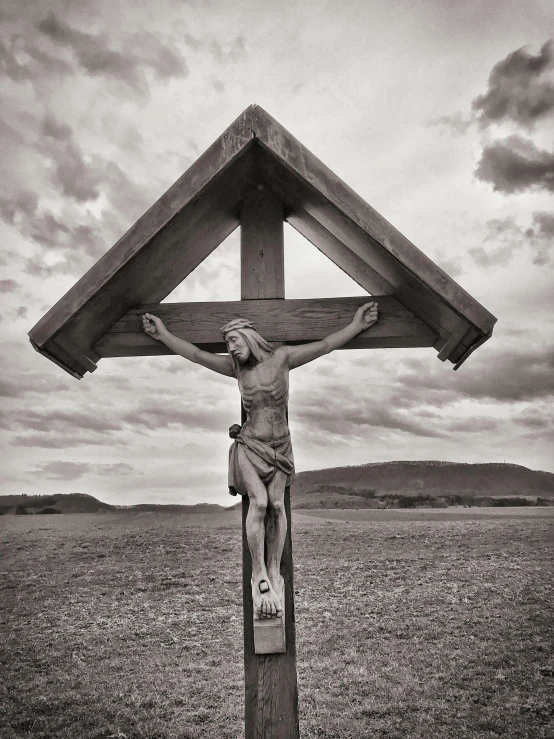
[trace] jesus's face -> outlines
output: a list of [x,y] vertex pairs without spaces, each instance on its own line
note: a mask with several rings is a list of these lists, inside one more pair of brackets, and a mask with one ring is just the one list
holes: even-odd
[[250,350],[243,336],[238,331],[231,331],[224,336],[230,353],[240,364],[244,364],[248,359],[250,355]]

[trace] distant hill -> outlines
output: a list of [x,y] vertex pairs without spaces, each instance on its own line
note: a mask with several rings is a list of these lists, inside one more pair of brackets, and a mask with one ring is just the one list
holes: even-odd
[[531,470],[520,465],[502,463],[472,464],[435,461],[400,461],[331,468],[298,473],[291,490],[292,508],[353,508],[422,505],[486,505],[535,503],[538,499],[545,504],[554,503],[554,473]]
[[157,511],[170,512],[210,513],[220,513],[228,509],[224,507],[216,504],[202,503],[191,505],[167,504],[138,504],[131,506],[114,506],[114,508],[121,510],[129,510],[145,512],[153,512]]
[[218,513],[227,509],[215,504],[203,503],[192,505],[173,505],[140,504],[132,506],[120,506],[112,505],[102,502],[90,495],[74,493],[44,496],[34,496],[22,495],[0,496],[0,515],[7,514],[23,515],[36,514],[85,513],[91,513],[120,510],[145,512],[160,511],[167,512]]
[[0,496],[0,513],[5,514],[28,514],[51,513],[87,513],[114,510],[113,506],[102,502],[88,494],[66,494],[42,496],[17,495],[5,496]]
[[[471,464],[435,461],[399,461],[322,469],[298,473],[291,489],[291,502],[294,509],[422,507],[443,507],[451,505],[485,506],[508,505],[554,505],[554,474],[505,463]],[[231,509],[216,504],[177,505],[139,504],[131,506],[118,506],[104,503],[87,494],[62,494],[50,496],[0,496],[0,514],[89,513],[107,511],[119,511],[193,513],[220,513]],[[241,507],[240,501],[231,508]]]

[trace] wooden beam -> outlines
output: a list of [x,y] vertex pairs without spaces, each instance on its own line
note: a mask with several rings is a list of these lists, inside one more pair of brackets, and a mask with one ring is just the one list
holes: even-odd
[[290,343],[303,343],[320,339],[347,325],[360,305],[375,299],[379,307],[379,322],[360,334],[343,348],[371,348],[433,346],[438,336],[395,299],[389,296],[364,296],[357,297],[314,299],[266,299],[225,302],[172,303],[141,306],[132,310],[112,327],[93,347],[99,357],[146,356],[172,353],[164,345],[148,337],[142,330],[141,319],[144,312],[151,312],[160,317],[172,333],[210,351],[227,351],[219,329],[233,317],[245,317],[252,320],[257,330],[266,340]]
[[458,346],[468,331],[468,325],[462,322],[459,326],[451,335],[441,348],[438,354],[438,359],[443,362],[450,358],[452,354]]
[[[287,535],[281,563],[281,571],[285,585],[285,631],[286,653],[256,655],[254,643],[253,607],[250,581],[252,569],[250,553],[247,545],[245,524],[249,506],[248,497],[243,498],[243,591],[245,690],[245,739],[299,739],[298,694],[297,686],[292,544],[291,534],[290,487],[285,489],[285,507],[287,519]],[[288,302],[284,300],[284,228],[282,207],[260,190],[256,196],[248,199],[241,212],[241,303],[234,305],[235,312],[226,316],[222,325],[234,315],[250,315],[240,312],[255,306],[265,306],[262,312],[267,316],[271,315],[271,307],[277,308]],[[265,339],[280,341],[268,335]],[[243,408],[241,417],[244,423],[245,417]]]
[[284,248],[283,205],[270,191],[260,185],[244,199],[241,211],[241,299],[265,299],[285,297],[284,269]]
[[97,363],[100,357],[97,353],[92,350],[89,350],[85,353],[78,347],[66,336],[62,334],[60,334],[53,339],[55,344],[68,354],[90,373],[97,369]]

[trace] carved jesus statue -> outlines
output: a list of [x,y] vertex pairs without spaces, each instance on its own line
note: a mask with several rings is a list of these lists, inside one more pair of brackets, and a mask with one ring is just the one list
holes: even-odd
[[[252,593],[255,617],[263,619],[283,616],[283,579],[279,571],[287,530],[284,500],[285,488],[293,481],[294,463],[287,413],[289,370],[299,367],[337,349],[374,324],[378,319],[377,303],[371,302],[359,307],[350,324],[322,340],[298,346],[281,346],[274,348],[257,333],[249,320],[238,318],[231,321],[220,329],[229,350],[229,355],[217,355],[202,350],[190,343],[175,336],[168,331],[160,318],[148,313],[143,315],[143,329],[151,337],[162,342],[175,353],[216,372],[237,379],[247,419],[243,426],[231,427],[230,434],[234,439],[229,455],[229,489],[234,494],[247,495],[250,503],[246,523],[246,534],[252,561]],[[264,557],[264,544],[267,544],[267,563]]]

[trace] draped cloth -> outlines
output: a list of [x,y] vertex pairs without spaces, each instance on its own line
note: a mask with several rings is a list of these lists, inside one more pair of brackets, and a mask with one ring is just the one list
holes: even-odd
[[277,469],[287,474],[286,487],[294,481],[294,459],[290,434],[279,439],[268,441],[261,441],[245,434],[239,432],[229,451],[229,467],[228,482],[230,494],[234,495],[239,494],[244,496],[248,494],[239,463],[239,447],[243,447],[244,452],[256,471],[262,482],[266,485],[271,481]]

